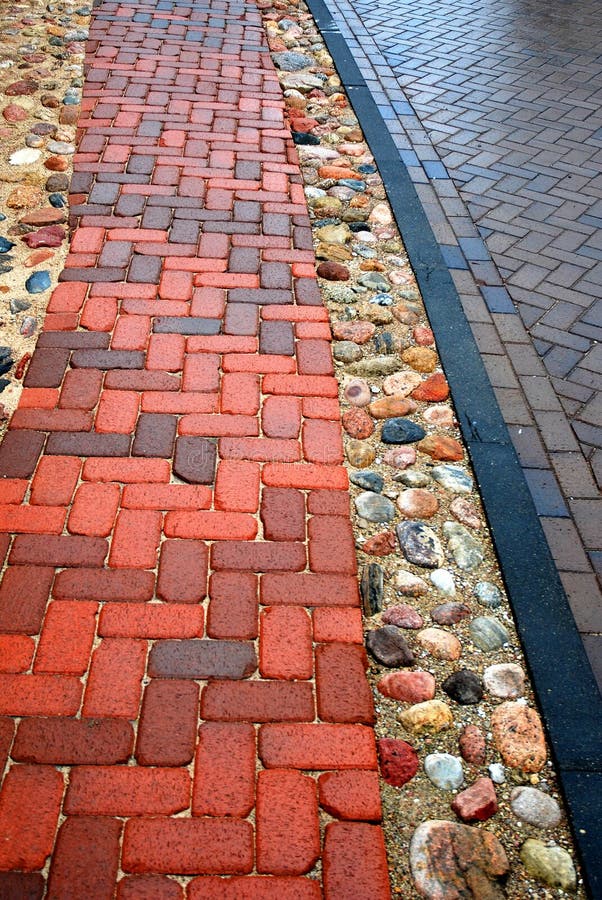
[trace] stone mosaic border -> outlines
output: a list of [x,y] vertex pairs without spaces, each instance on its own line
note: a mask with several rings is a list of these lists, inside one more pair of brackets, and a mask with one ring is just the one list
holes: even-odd
[[[337,28],[321,0],[312,0],[308,3],[336,65],[383,178],[390,203],[403,233],[405,246],[421,290],[429,318],[437,336],[442,363],[452,391],[459,422],[478,481],[497,552],[538,697],[571,813],[578,843],[592,890],[597,882],[595,850],[598,815],[592,808],[592,785],[600,776],[600,758],[597,740],[600,711],[599,696],[512,445],[453,284],[407,172],[401,168],[398,155],[375,104]],[[546,611],[546,633],[543,641],[541,609]],[[276,3],[280,13],[288,6]],[[528,576],[528,594],[525,590],[525,572]],[[550,666],[550,646],[555,660]]]

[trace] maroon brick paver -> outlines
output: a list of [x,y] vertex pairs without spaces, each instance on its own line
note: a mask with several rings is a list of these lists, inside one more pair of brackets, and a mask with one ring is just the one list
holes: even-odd
[[[108,0],[94,8],[72,186],[70,253],[26,378],[22,401],[0,452],[0,559],[7,562],[0,585],[0,757],[9,761],[0,794],[0,895],[13,897],[222,898],[332,898],[350,895],[350,861],[374,900],[390,897],[378,800],[372,699],[366,678],[355,560],[328,325],[314,274],[311,236],[296,155],[258,11],[254,5],[126,4]],[[323,813],[344,821],[343,831],[320,832]]]

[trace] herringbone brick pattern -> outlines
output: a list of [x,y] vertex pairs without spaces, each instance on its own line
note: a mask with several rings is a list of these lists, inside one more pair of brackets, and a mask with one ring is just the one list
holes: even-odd
[[380,47],[464,199],[533,340],[586,452],[602,445],[599,402],[595,400],[596,375],[600,375],[600,359],[594,342],[601,337],[602,261],[602,79],[602,23],[596,3],[580,5],[578,15],[561,2],[547,4],[545,17],[536,3],[517,7],[463,0],[459,2],[386,2],[375,5],[360,1],[356,6],[367,29],[376,35]]
[[484,4],[476,0],[386,0],[376,5],[367,1],[325,0],[362,71],[411,176],[456,285],[502,409],[577,620],[602,683],[602,595],[596,580],[601,558],[602,410],[601,402],[602,260],[602,19],[595,1],[571,7],[558,0],[545,4]]

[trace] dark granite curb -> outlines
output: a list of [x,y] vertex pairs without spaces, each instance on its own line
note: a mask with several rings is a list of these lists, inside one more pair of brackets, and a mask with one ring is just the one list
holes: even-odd
[[424,301],[481,494],[498,558],[568,809],[585,880],[592,899],[602,895],[602,714],[602,701],[521,468],[455,286],[413,184],[379,110],[346,43],[323,0],[306,0],[327,46],[377,164]]

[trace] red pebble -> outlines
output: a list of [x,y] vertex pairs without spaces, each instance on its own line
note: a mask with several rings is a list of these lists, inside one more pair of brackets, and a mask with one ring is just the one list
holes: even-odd
[[481,777],[470,787],[456,795],[451,804],[452,810],[464,821],[484,821],[492,817],[498,810],[497,800],[493,783],[491,779],[486,777]]
[[418,755],[412,746],[405,741],[387,738],[377,741],[381,773],[384,780],[394,786],[401,786],[408,782],[416,775],[419,765]]

